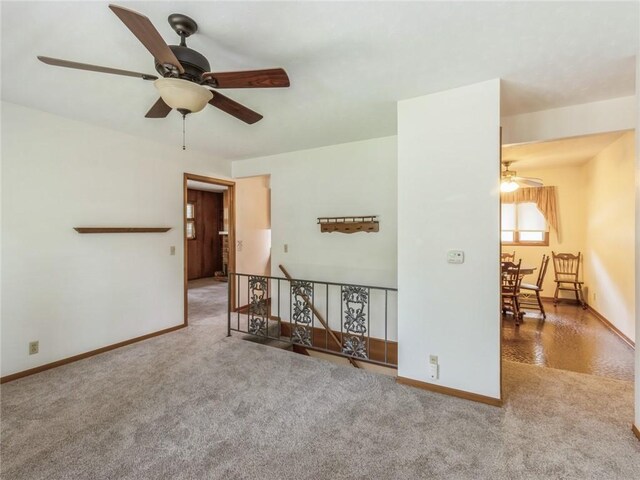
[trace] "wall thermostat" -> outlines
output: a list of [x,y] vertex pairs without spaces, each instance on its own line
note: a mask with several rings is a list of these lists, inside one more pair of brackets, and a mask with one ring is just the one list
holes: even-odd
[[447,254],[447,259],[448,263],[453,264],[460,264],[464,263],[464,252],[460,250],[450,250]]

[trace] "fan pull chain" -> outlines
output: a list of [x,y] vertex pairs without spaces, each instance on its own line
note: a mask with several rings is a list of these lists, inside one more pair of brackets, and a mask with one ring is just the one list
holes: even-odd
[[186,150],[185,141],[186,134],[185,133],[186,114],[183,114],[182,119],[183,117],[183,127],[182,131],[183,135],[183,143],[182,147],[183,151]]

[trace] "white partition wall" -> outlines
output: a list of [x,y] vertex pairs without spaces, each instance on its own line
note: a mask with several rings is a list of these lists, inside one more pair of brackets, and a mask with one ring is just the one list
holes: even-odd
[[[499,236],[500,80],[490,81],[398,102],[398,290],[399,376],[496,399],[500,397]],[[451,264],[446,261],[448,250],[464,251],[464,264]],[[432,379],[429,375],[429,355],[438,355],[439,379]]]

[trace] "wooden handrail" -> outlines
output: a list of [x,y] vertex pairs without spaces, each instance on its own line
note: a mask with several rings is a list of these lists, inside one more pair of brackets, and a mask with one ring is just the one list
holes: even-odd
[[[332,330],[328,326],[326,322],[320,313],[305,294],[300,294],[306,305],[310,307],[313,313],[325,329],[329,334],[339,348],[342,349],[342,344],[338,338]],[[292,277],[283,265],[279,265],[280,269],[288,281],[292,281]],[[355,360],[351,357],[347,357],[351,364],[356,368],[360,368]]]

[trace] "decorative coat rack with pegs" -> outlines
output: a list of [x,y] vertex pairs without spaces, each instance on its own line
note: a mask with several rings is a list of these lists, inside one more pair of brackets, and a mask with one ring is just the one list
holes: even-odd
[[321,232],[325,233],[336,232],[342,233],[371,232],[379,232],[379,221],[377,215],[371,215],[369,216],[354,216],[332,217],[318,217],[318,223],[320,226]]

